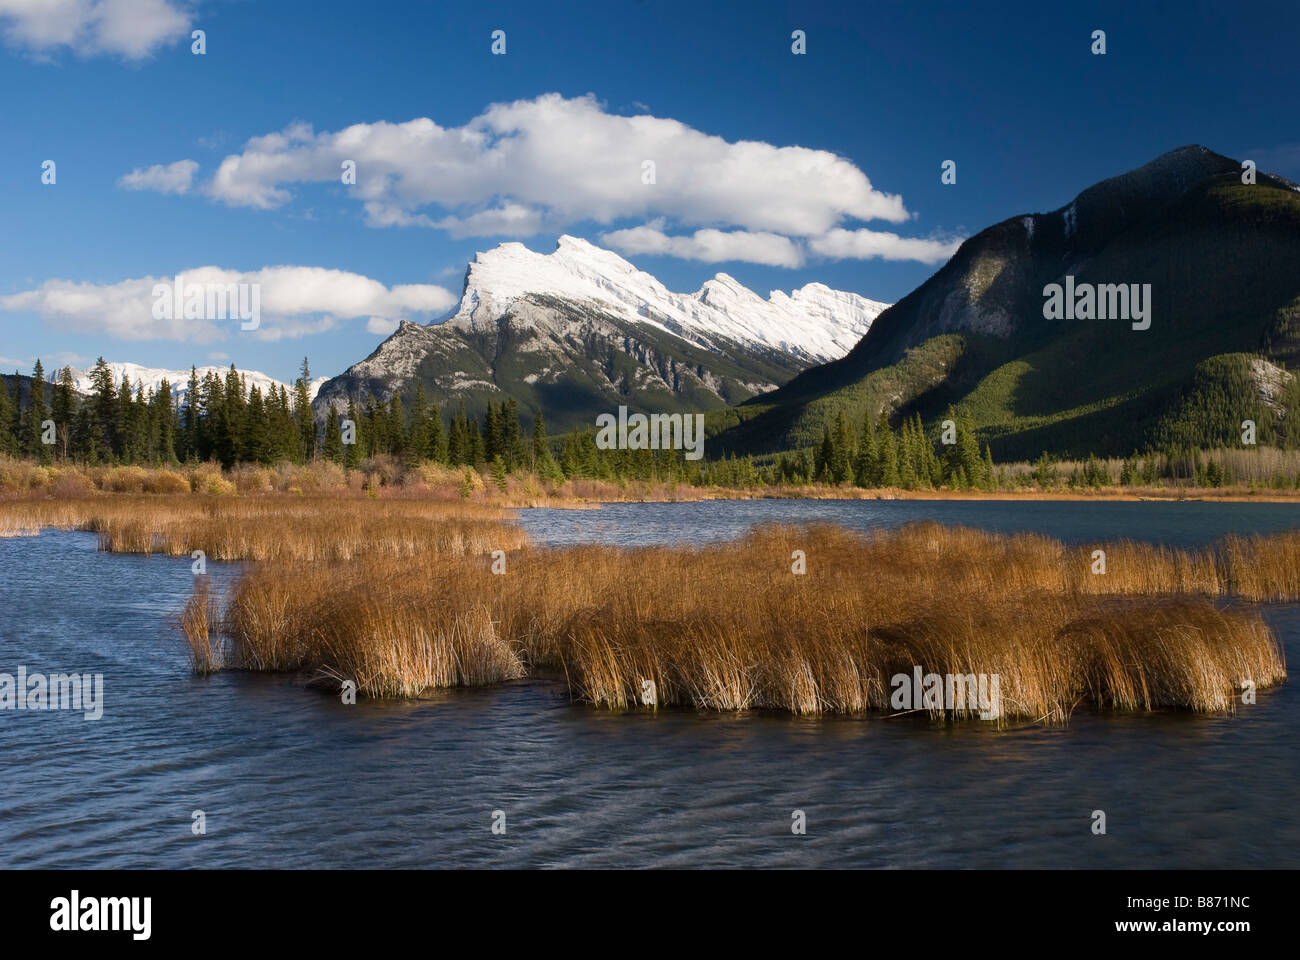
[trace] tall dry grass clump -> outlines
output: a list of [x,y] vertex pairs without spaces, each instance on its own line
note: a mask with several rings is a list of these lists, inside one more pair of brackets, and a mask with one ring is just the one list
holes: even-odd
[[197,576],[194,581],[193,593],[187,602],[179,619],[179,624],[189,648],[192,670],[199,675],[208,675],[225,667],[222,633],[220,599],[211,593],[210,578],[206,576]]
[[[1177,550],[1124,541],[1075,548],[1036,534],[1009,536],[925,523],[862,534],[831,525],[759,527],[737,541],[699,546],[537,548],[502,509],[475,502],[265,495],[160,497],[141,494],[0,502],[0,535],[53,527],[94,532],[103,549],[251,562],[221,603],[196,591],[181,619],[197,671],[228,668],[304,672],[319,678],[352,679],[366,696],[411,696],[431,687],[487,684],[550,669],[565,675],[575,699],[610,708],[678,705],[717,710],[776,709],[800,714],[901,712],[893,699],[894,678],[912,673],[999,676],[1004,716],[1061,722],[1081,703],[1128,711],[1175,707],[1206,711],[1230,709],[1246,680],[1265,688],[1287,676],[1282,649],[1256,613],[1215,605],[1229,594],[1255,601],[1300,599],[1300,534],[1228,538],[1202,550]],[[250,488],[276,481],[250,471],[239,480]],[[493,573],[493,551],[507,552],[506,573]],[[1095,573],[1093,549],[1105,551],[1105,574]]]
[[[1170,554],[1145,589],[1172,584],[1168,599],[1139,594],[1137,580],[1120,576],[1109,595],[1079,577],[1080,554],[1046,538],[1004,536],[926,524],[864,536],[836,527],[758,529],[740,541],[698,547],[518,549],[510,553],[505,574],[493,575],[488,555],[426,555],[408,560],[380,555],[307,567],[257,567],[239,579],[226,609],[233,664],[256,669],[297,669],[354,681],[369,695],[410,695],[426,687],[488,683],[548,668],[565,674],[575,699],[610,708],[677,705],[714,710],[776,709],[800,714],[894,712],[895,677],[922,673],[999,676],[1003,716],[1063,723],[1080,703],[1127,711],[1175,707],[1206,711],[1231,709],[1245,680],[1264,688],[1286,678],[1283,651],[1257,614],[1218,607],[1199,593],[1207,584],[1199,560]],[[796,549],[805,554],[806,574],[791,572]]]
[[1226,591],[1249,600],[1264,602],[1290,601],[1300,597],[1300,530],[1265,536],[1228,536],[1219,543],[1218,550]]
[[[1173,603],[1126,597],[1132,586],[1121,581],[1113,596],[1098,597],[1071,590],[1071,553],[1042,538],[1017,539],[926,525],[863,537],[833,528],[755,531],[744,542],[693,549],[599,550],[578,557],[540,556],[537,577],[601,585],[595,597],[580,597],[562,630],[534,640],[533,660],[562,664],[579,698],[618,709],[642,703],[645,680],[652,682],[657,704],[728,710],[769,707],[799,713],[849,713],[890,709],[892,679],[920,667],[924,673],[999,675],[1007,715],[1036,719],[1065,719],[1079,702],[1141,711],[1169,705],[1209,711],[1230,705],[1245,679],[1264,687],[1285,677],[1283,652],[1257,615],[1218,610],[1209,600],[1184,597]],[[790,573],[791,553],[801,548],[807,556],[807,574]],[[514,567],[529,575],[521,557]]]
[[209,560],[265,562],[279,564],[322,562],[375,555],[409,558],[427,553],[461,555],[522,546],[526,536],[503,509],[481,505],[422,501],[321,498],[161,498],[146,496],[113,496],[70,501],[48,500],[0,501],[0,530],[73,529],[96,533],[104,551],[185,556],[201,549]]
[[487,605],[466,588],[483,585],[461,562],[428,555],[415,564],[381,556],[349,563],[283,568],[263,566],[252,569],[237,581],[225,610],[225,621],[231,640],[231,667],[258,670],[310,670],[319,676],[354,680],[359,691],[369,696],[413,696],[428,688],[483,685],[525,676],[519,648],[504,638]]

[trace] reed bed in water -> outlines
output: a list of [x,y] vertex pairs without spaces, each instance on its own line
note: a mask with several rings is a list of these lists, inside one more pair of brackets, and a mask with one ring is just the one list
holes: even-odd
[[196,674],[205,676],[222,669],[225,664],[223,640],[220,627],[220,599],[211,593],[210,580],[207,576],[195,577],[194,591],[179,618],[179,624],[189,648],[192,668]]
[[[1107,575],[1091,574],[1089,554],[1037,536],[1003,536],[922,523],[866,536],[835,527],[760,528],[742,540],[702,547],[519,549],[510,553],[505,574],[492,574],[490,557],[430,553],[403,560],[378,552],[353,561],[250,568],[235,585],[224,611],[232,667],[313,671],[324,677],[349,678],[368,696],[409,695],[427,687],[492,683],[544,667],[564,671],[576,699],[618,709],[651,703],[721,710],[772,708],[803,714],[890,711],[896,675],[998,675],[1003,716],[1063,722],[1080,702],[1127,710],[1179,707],[1205,711],[1231,710],[1245,680],[1264,688],[1286,678],[1283,651],[1258,614],[1216,607],[1207,596],[1222,591],[1199,555],[1107,544]],[[806,574],[792,573],[795,550],[804,551]]]
[[431,553],[461,555],[519,548],[527,541],[521,528],[505,522],[511,515],[501,509],[472,504],[365,499],[256,497],[252,498],[165,498],[146,496],[106,496],[75,500],[0,500],[0,531],[30,532],[43,528],[72,529],[96,533],[103,551],[188,556],[201,549],[209,560],[250,561],[284,564],[348,560],[368,556],[411,558]]

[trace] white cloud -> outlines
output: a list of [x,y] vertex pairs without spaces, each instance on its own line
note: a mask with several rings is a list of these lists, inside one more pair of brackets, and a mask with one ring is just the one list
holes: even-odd
[[[854,221],[904,222],[911,218],[900,196],[879,192],[852,162],[827,151],[749,141],[729,142],[668,118],[609,114],[593,95],[567,99],[555,93],[490,106],[462,127],[443,127],[427,117],[400,123],[360,123],[335,132],[318,132],[303,122],[248,140],[241,153],[227,155],[202,189],[208,196],[229,205],[271,210],[291,202],[298,184],[339,182],[344,163],[355,163],[356,182],[342,188],[361,203],[367,223],[376,227],[420,227],[445,231],[453,237],[527,237],[585,222],[643,221],[640,225],[605,232],[603,241],[627,254],[657,253],[706,262],[742,261],[782,267],[801,267],[810,256],[938,262],[950,255],[958,243],[852,228]],[[181,162],[131,172],[123,185],[185,192],[194,173]],[[654,163],[654,183],[643,183],[646,160]]]
[[914,260],[926,263],[938,263],[949,259],[960,245],[963,238],[943,240],[901,237],[897,234],[863,229],[851,230],[836,228],[819,237],[811,238],[808,243],[810,250],[819,255],[833,259],[855,259]]
[[[445,311],[459,299],[444,287],[426,284],[386,286],[376,280],[347,271],[305,266],[274,266],[247,273],[208,266],[182,271],[185,284],[258,284],[262,326],[250,335],[269,342],[333,330],[341,320],[357,317],[400,319],[413,315]],[[154,285],[173,282],[175,278],[147,276],[108,284],[81,283],[65,280],[49,280],[37,288],[0,298],[0,311],[35,314],[51,327],[74,332],[105,334],[123,340],[171,340],[207,344],[241,332],[238,320],[194,319],[161,319],[154,317]]]
[[145,168],[138,168],[118,179],[118,185],[126,189],[135,190],[152,190],[164,193],[184,194],[190,189],[194,175],[198,168],[197,162],[187,159],[166,165],[158,164]]
[[0,0],[0,20],[7,43],[43,55],[65,46],[83,57],[101,54],[117,55],[129,60],[145,59],[161,46],[188,39],[191,17],[186,3],[173,0]]
[[387,336],[395,332],[399,325],[399,321],[380,317],[370,317],[367,322],[366,326],[367,332],[376,335],[383,336]]
[[774,233],[741,231],[725,232],[714,229],[697,230],[692,235],[670,236],[662,231],[662,220],[653,223],[623,230],[612,231],[601,236],[602,242],[628,255],[647,254],[666,254],[681,258],[707,262],[742,261],[782,267],[800,267],[804,262],[804,254],[800,246],[789,238]]
[[[665,217],[684,226],[728,226],[800,236],[820,235],[846,219],[904,221],[910,217],[899,196],[879,192],[853,163],[826,151],[748,141],[729,142],[668,118],[610,115],[591,95],[570,99],[549,93],[533,99],[493,105],[461,127],[444,128],[426,117],[400,123],[361,123],[336,132],[319,132],[302,123],[248,141],[243,151],[226,157],[206,188],[211,196],[230,205],[271,209],[289,202],[293,184],[339,181],[343,161],[356,161],[357,184],[346,188],[363,202],[372,225],[429,225],[465,235],[521,234],[586,220],[609,223],[617,219]],[[642,183],[643,161],[655,163],[655,183]]]

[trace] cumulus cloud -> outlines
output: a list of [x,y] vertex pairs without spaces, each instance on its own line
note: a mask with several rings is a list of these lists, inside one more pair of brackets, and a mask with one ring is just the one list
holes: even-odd
[[191,187],[194,175],[198,168],[197,162],[186,159],[166,165],[158,164],[145,168],[138,168],[119,178],[118,185],[126,189],[135,190],[151,190],[167,194],[183,194],[188,192]]
[[[608,113],[592,95],[567,99],[557,94],[493,105],[461,127],[443,127],[427,117],[400,123],[360,123],[336,132],[317,132],[304,123],[249,140],[241,153],[226,156],[207,187],[209,195],[229,205],[271,209],[290,201],[296,183],[338,181],[343,161],[356,161],[356,191],[372,224],[435,226],[465,235],[511,234],[585,220],[609,223],[624,216],[647,220],[660,215],[685,226],[729,226],[801,236],[821,234],[847,218],[901,222],[910,217],[900,197],[875,190],[866,175],[849,161],[827,151],[749,141],[729,142],[671,119],[642,115],[629,117]],[[654,183],[643,182],[647,160],[654,163]]]
[[[248,140],[241,152],[226,156],[201,189],[208,197],[231,206],[273,210],[290,202],[304,183],[340,183],[343,169],[355,170],[356,180],[343,188],[360,203],[367,223],[376,227],[415,227],[441,230],[455,237],[525,237],[591,222],[613,226],[640,221],[641,225],[607,231],[604,241],[627,253],[660,253],[708,262],[743,261],[786,267],[802,267],[809,254],[936,261],[944,244],[849,228],[869,220],[903,223],[912,217],[900,196],[879,191],[853,163],[828,151],[750,141],[728,141],[669,118],[610,114],[591,94],[570,99],[551,92],[529,100],[493,104],[461,127],[443,127],[430,118],[358,124],[331,133],[301,122]],[[176,164],[127,175],[163,180]]]
[[603,243],[629,255],[646,254],[666,254],[681,258],[707,262],[742,261],[780,267],[799,267],[805,262],[802,248],[789,238],[775,233],[740,231],[725,232],[711,228],[698,230],[690,235],[670,236],[663,231],[661,221],[637,227],[605,233],[600,237]]
[[950,258],[962,242],[961,238],[943,240],[902,237],[893,233],[860,229],[852,230],[836,228],[819,237],[810,238],[808,245],[812,252],[831,259],[879,259],[895,261],[912,260],[927,263],[940,263]]
[[[239,284],[257,285],[261,314],[261,327],[247,335],[270,341],[328,331],[346,319],[367,317],[370,324],[377,319],[393,320],[445,311],[459,299],[445,287],[427,284],[387,285],[368,277],[346,271],[306,266],[276,266],[246,273],[209,266],[182,271],[183,283],[217,287]],[[175,278],[146,276],[104,285],[54,279],[44,282],[40,287],[0,298],[0,311],[35,314],[50,326],[67,331],[104,334],[123,340],[174,340],[193,343],[210,343],[241,331],[238,319],[187,319],[183,317],[161,318],[155,316],[155,285],[173,284]]]
[[64,46],[83,56],[106,54],[120,56],[129,60],[141,60],[153,54],[159,47],[188,39],[191,19],[187,4],[176,0],[0,0],[0,24],[7,44],[44,55]]

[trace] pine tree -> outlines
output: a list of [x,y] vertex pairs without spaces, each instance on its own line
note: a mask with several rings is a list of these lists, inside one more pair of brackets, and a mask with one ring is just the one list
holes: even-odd
[[[352,443],[344,443],[344,465],[349,468],[354,468],[359,464],[362,445],[362,439],[359,435],[360,426],[354,399],[349,396],[347,418],[352,425]],[[340,430],[340,443],[344,439]]]
[[541,464],[551,457],[550,445],[546,441],[546,421],[543,417],[541,407],[537,407],[537,413],[533,415],[533,437],[532,458],[530,464],[535,472],[542,473],[542,468]]
[[486,457],[483,437],[480,433],[478,420],[471,418],[468,424],[469,456],[470,465],[477,466],[486,462]]
[[344,454],[340,422],[340,417],[331,402],[328,408],[326,419],[323,449],[323,454],[325,458],[339,464],[343,464]]
[[42,464],[52,463],[54,449],[53,445],[45,443],[46,435],[45,425],[49,420],[49,411],[46,400],[46,383],[43,365],[38,358],[35,362],[27,408],[24,412],[22,432],[22,447],[25,454],[36,459]]
[[834,445],[829,424],[823,423],[823,434],[820,447],[816,454],[814,463],[815,479],[819,482],[829,482],[831,477],[831,464],[834,458]]
[[401,458],[406,458],[409,444],[407,421],[403,402],[400,393],[395,391],[390,398],[387,413],[387,439],[386,452]]
[[198,447],[200,390],[196,367],[192,366],[185,399],[185,406],[181,422],[179,452],[182,458],[189,461],[198,461]]
[[859,487],[869,488],[879,483],[879,453],[875,429],[868,409],[864,415],[859,437],[857,456],[854,463],[855,481]]
[[484,455],[487,461],[492,462],[503,453],[503,410],[499,411],[494,403],[489,401],[486,412],[483,431]]
[[90,403],[91,414],[88,418],[86,439],[87,459],[92,463],[112,461],[114,454],[114,444],[117,431],[117,393],[111,370],[101,356],[92,372],[93,397]]
[[408,452],[408,463],[412,465],[433,458],[429,448],[430,436],[430,429],[427,400],[423,383],[417,383],[415,398],[410,417]]
[[502,454],[508,470],[514,471],[524,459],[524,446],[517,402],[514,397],[510,397],[502,408]]
[[[17,456],[19,452],[17,436],[15,430],[16,410],[15,403],[10,393],[9,385],[6,377],[0,375],[0,455],[11,456]],[[17,383],[16,375],[13,379],[16,387]]]
[[317,429],[310,402],[311,373],[308,358],[304,356],[299,375],[294,384],[294,415],[298,428],[298,462],[307,462],[315,456],[317,444]]
[[55,422],[57,433],[57,452],[61,459],[66,460],[70,452],[73,424],[76,411],[76,398],[75,383],[70,367],[65,366],[60,370],[58,379],[54,387],[51,417]]
[[464,403],[462,399],[457,413],[453,414],[449,433],[448,454],[449,464],[453,466],[467,465],[472,451],[469,442],[467,420]]
[[837,484],[852,483],[853,479],[852,460],[854,454],[852,436],[845,413],[841,408],[837,415],[832,443],[831,468],[832,481]]
[[428,438],[426,442],[430,458],[436,462],[442,464],[448,464],[448,445],[444,427],[443,415],[441,409],[436,405],[432,405],[428,416]]
[[880,477],[879,486],[884,487],[895,487],[899,485],[899,472],[898,453],[894,437],[886,416],[882,410],[877,434],[880,464]]

